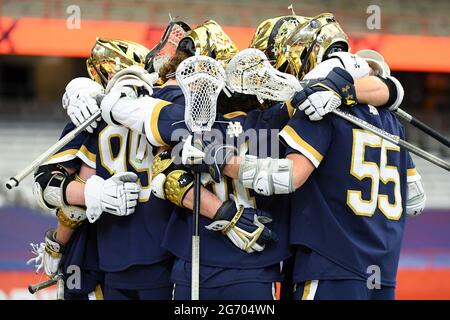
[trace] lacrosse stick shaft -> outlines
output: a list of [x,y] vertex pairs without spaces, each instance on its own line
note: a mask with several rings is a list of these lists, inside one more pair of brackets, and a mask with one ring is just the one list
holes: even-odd
[[18,186],[20,182],[36,169],[38,167],[48,160],[49,156],[50,157],[74,139],[77,135],[83,131],[94,121],[101,116],[101,110],[99,110],[92,115],[82,124],[73,130],[68,133],[61,139],[56,143],[50,147],[19,173],[15,176],[10,178],[10,179],[6,184],[7,189],[11,189]]
[[57,283],[57,280],[52,278],[42,282],[38,283],[34,285],[30,285],[29,284],[28,289],[31,294],[37,293],[36,292],[54,285]]
[[195,173],[194,188],[193,224],[192,237],[192,258],[191,291],[191,300],[199,300],[199,277],[200,255],[200,248],[199,225],[200,201],[200,190],[201,184],[200,177],[200,173]]
[[414,117],[403,110],[399,108],[395,111],[398,116],[417,128],[426,133],[435,139],[443,144],[448,147],[450,147],[450,140],[446,137],[437,131]]
[[373,125],[350,114],[338,109],[334,109],[333,113],[360,127],[369,131],[376,135],[393,143],[408,150],[409,151],[426,160],[450,172],[450,164],[447,162],[417,147],[406,141],[401,139],[397,136],[391,134]]
[[61,271],[61,269],[57,277],[57,290],[56,299],[59,300],[64,300],[64,286],[65,286],[63,277]]

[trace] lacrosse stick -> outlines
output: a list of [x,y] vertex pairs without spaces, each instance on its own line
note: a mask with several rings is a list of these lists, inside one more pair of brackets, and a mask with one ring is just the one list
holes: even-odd
[[54,154],[70,142],[79,134],[83,131],[92,123],[101,116],[101,110],[99,110],[93,114],[83,123],[79,126],[68,133],[60,140],[50,147],[25,168],[15,176],[10,178],[6,185],[7,189],[11,189],[18,186],[21,181],[25,178],[37,168],[45,162]]
[[31,294],[37,293],[36,292],[54,285],[57,283],[57,280],[53,278],[45,281],[43,281],[34,285],[30,285],[29,284],[28,289]]
[[190,28],[187,24],[181,21],[174,21],[170,16],[170,21],[164,32],[164,33],[159,42],[148,54],[145,61],[145,68],[149,73],[154,72],[158,73],[162,66],[168,62],[172,58],[176,51],[179,41],[185,36],[187,32]]
[[57,292],[56,299],[59,300],[64,300],[64,287],[65,285],[64,280],[61,269],[58,270],[58,275],[56,276]]
[[417,128],[426,133],[437,140],[438,141],[445,145],[445,146],[450,147],[450,140],[437,131],[414,117],[403,110],[399,108],[394,112],[398,115],[398,116]]
[[[176,70],[176,79],[185,97],[185,122],[187,126],[192,133],[200,133],[210,131],[216,116],[216,105],[219,94],[225,85],[225,72],[220,64],[212,58],[204,56],[193,56],[183,61]],[[194,188],[193,226],[192,245],[192,264],[191,287],[191,300],[199,300],[199,277],[200,255],[199,221],[200,201],[200,173],[195,173]]]
[[57,286],[57,291],[56,300],[64,300],[64,282],[63,277],[61,271],[59,268],[58,273],[55,277],[41,282],[34,285],[30,285],[29,284],[28,289],[31,294],[37,293],[36,292],[44,289],[54,285],[56,284]]
[[[228,86],[233,90],[238,92],[257,95],[259,99],[264,99],[283,102],[291,100],[295,93],[301,89],[301,83],[296,79],[297,84],[292,84],[289,77],[284,78],[279,75],[284,74],[275,69],[267,60],[263,54],[254,49],[246,49],[237,54],[229,63],[226,70]],[[338,116],[356,125],[373,133],[378,136],[404,148],[422,158],[450,172],[450,164],[447,162],[417,147],[400,138],[370,124],[365,121],[339,109],[334,109],[332,112]],[[333,104],[340,105],[340,100],[337,96],[335,100],[330,102]],[[300,89],[297,89],[297,85],[300,85]],[[284,86],[284,90],[279,89]]]
[[[54,154],[70,142],[80,133],[86,129],[92,122],[101,117],[101,111],[100,109],[93,114],[82,124],[65,135],[65,136],[39,156],[29,165],[18,174],[9,180],[5,186],[9,189],[18,186],[21,181],[38,167],[48,160],[48,158]],[[135,66],[131,66],[116,73],[114,77],[109,81],[104,94],[108,94],[114,85],[122,81],[124,82],[137,76],[146,82],[144,87],[151,87],[153,83],[157,80],[156,74],[150,74],[145,72],[142,68]],[[95,98],[98,106],[100,106],[104,95],[100,95]]]
[[271,66],[263,52],[257,49],[250,48],[240,52],[231,59],[227,65],[226,69],[227,83],[227,88],[240,93],[247,94],[256,95],[259,100],[287,101],[291,99],[293,93],[300,91],[302,88],[296,77],[290,74],[280,72]]

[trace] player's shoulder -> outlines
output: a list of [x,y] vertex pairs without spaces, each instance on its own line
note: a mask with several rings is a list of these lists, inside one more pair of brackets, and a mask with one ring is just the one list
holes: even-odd
[[[351,108],[351,113],[357,117],[389,133],[402,137],[404,136],[404,128],[402,124],[392,112],[388,108],[382,107],[375,107],[370,105],[364,104],[366,105],[358,105]],[[342,119],[341,122],[346,122],[346,120]],[[337,116],[334,117],[337,118]]]
[[156,98],[169,101],[177,104],[184,105],[185,102],[184,95],[180,87],[176,85],[167,85],[163,86],[155,87],[152,95],[155,99]]

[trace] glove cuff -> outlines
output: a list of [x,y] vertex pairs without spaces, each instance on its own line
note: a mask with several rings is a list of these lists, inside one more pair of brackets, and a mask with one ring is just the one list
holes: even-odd
[[86,215],[90,223],[94,223],[100,216],[102,212],[101,197],[100,199],[101,194],[101,190],[100,190],[103,186],[105,180],[100,177],[96,175],[93,175],[86,181],[84,194],[85,196],[86,211]]
[[61,242],[59,242],[56,238],[56,233],[55,229],[50,229],[46,231],[45,236],[45,251],[51,256],[55,258],[59,258],[63,253],[64,255],[65,247]]
[[231,228],[233,228],[241,217],[241,216],[244,211],[244,206],[240,205],[236,208],[236,203],[232,200],[226,200],[220,207],[217,211],[213,219],[215,221],[230,221],[221,231],[224,235]]
[[329,73],[327,77],[336,87],[337,92],[341,97],[344,103],[349,106],[357,105],[356,89],[355,91],[354,80],[350,73],[343,69],[338,67],[336,67]]

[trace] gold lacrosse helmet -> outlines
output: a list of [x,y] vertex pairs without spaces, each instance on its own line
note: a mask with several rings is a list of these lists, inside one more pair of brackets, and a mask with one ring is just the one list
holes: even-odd
[[302,24],[310,20],[310,18],[294,15],[287,16],[282,16],[265,20],[258,27],[248,48],[255,48],[264,52],[271,63],[275,64],[281,50],[286,39],[298,25]]
[[219,61],[227,61],[240,51],[238,50],[236,45],[215,20],[208,20],[194,29],[188,32],[186,36],[179,43],[177,50],[181,50],[186,52],[191,55],[203,55],[211,57]]
[[284,16],[266,20],[259,25],[250,45],[250,47],[256,48],[262,50],[271,62],[278,70],[295,75],[300,79],[331,53],[337,51],[349,51],[348,37],[337,22],[333,15],[329,13],[324,13],[314,17],[294,16]]
[[90,57],[87,59],[86,63],[89,75],[92,79],[106,87],[107,84],[114,74],[123,69],[133,65],[138,65],[144,67],[145,59],[150,50],[145,47],[135,42],[124,40],[114,40],[97,37],[95,46],[92,48]]
[[288,68],[292,74],[296,75],[300,79],[317,65],[328,58],[331,53],[339,51],[349,51],[348,37],[336,20],[333,14],[329,13],[322,13],[298,26],[286,39],[281,53],[277,60],[276,67],[280,67],[287,62]]

